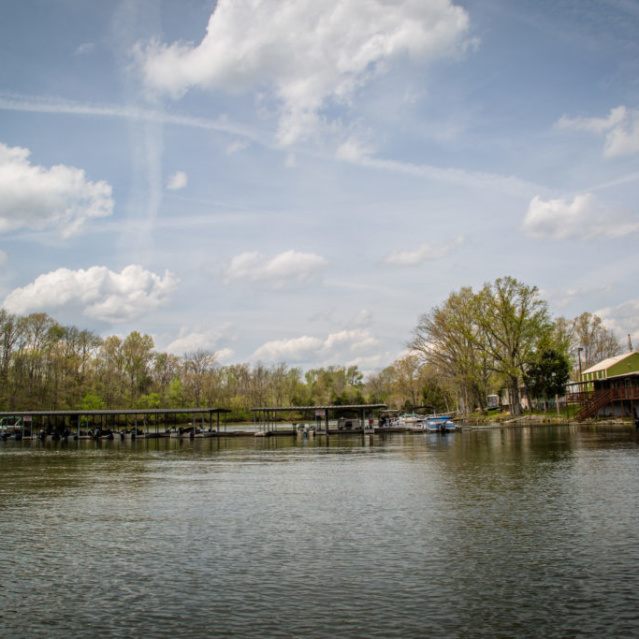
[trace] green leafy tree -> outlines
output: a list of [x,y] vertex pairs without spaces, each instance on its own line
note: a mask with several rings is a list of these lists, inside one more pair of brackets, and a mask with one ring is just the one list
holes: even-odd
[[97,396],[91,393],[86,393],[81,402],[78,409],[90,411],[99,410],[103,410],[107,408],[106,403],[101,399]]
[[182,383],[178,376],[176,377],[169,383],[165,398],[166,406],[169,408],[179,408],[185,405],[184,395]]
[[216,357],[215,353],[204,349],[199,349],[196,351],[184,354],[182,372],[184,383],[184,391],[189,398],[189,402],[192,406],[201,407],[205,387],[215,365]]
[[421,369],[421,377],[422,381],[421,394],[421,401],[422,405],[428,412],[439,413],[445,412],[449,413],[454,405],[454,393],[448,381],[440,376],[435,368],[426,363]]
[[524,375],[524,382],[530,395],[538,399],[544,399],[544,408],[547,408],[547,400],[552,397],[564,395],[570,372],[570,363],[567,356],[554,348],[549,347],[538,350],[529,364]]
[[134,331],[127,336],[122,345],[121,349],[124,371],[128,381],[129,404],[134,405],[138,397],[149,389],[151,380],[151,373],[150,368],[154,355],[153,351],[154,345],[152,337],[148,335],[143,335],[136,331]]
[[470,287],[465,287],[456,293],[451,293],[443,304],[420,316],[417,326],[413,332],[413,338],[409,345],[411,349],[420,355],[423,362],[428,364],[442,378],[446,379],[451,386],[457,389],[458,395],[463,398],[467,407],[476,404],[484,407],[492,378],[493,360],[486,334],[481,327],[481,310],[476,295]]
[[391,397],[393,391],[392,386],[395,372],[393,366],[388,366],[381,370],[370,373],[366,379],[364,392],[366,393],[369,403],[388,403]]
[[409,410],[411,410],[422,403],[422,390],[424,385],[424,381],[422,373],[422,364],[417,354],[409,354],[395,361],[393,365],[394,373],[394,398],[397,404]]
[[120,407],[124,405],[124,390],[126,385],[125,370],[125,360],[122,348],[122,340],[117,336],[108,336],[101,344],[95,363],[95,381],[101,395],[109,407]]
[[140,396],[136,403],[136,408],[142,408],[157,409],[162,407],[162,399],[161,394],[154,392],[148,394]]
[[0,408],[8,408],[11,399],[9,379],[10,368],[12,364],[21,335],[21,327],[16,316],[7,312],[3,309],[0,309]]
[[537,287],[524,284],[511,277],[498,278],[493,284],[487,283],[476,297],[476,316],[482,337],[480,344],[485,348],[493,371],[503,377],[508,387],[511,414],[516,415],[521,414],[520,383],[524,373],[534,358],[537,345],[549,335],[553,328],[546,302],[539,298]]

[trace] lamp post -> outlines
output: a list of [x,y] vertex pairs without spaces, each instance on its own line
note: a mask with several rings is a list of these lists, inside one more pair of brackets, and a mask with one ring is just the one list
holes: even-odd
[[582,380],[582,370],[581,355],[581,351],[584,351],[583,347],[578,347],[577,350],[578,355],[579,373],[579,380],[580,384]]

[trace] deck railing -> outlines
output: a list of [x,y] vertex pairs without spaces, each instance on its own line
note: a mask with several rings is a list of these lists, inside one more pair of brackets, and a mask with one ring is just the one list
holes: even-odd
[[568,394],[566,399],[568,403],[580,404],[581,406],[577,419],[581,420],[591,416],[606,405],[624,401],[639,401],[639,387],[633,386],[614,388],[592,391],[585,391]]

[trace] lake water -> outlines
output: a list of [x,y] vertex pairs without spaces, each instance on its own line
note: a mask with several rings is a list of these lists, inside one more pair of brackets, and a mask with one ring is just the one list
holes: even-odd
[[332,436],[306,440],[290,438],[49,442],[0,442],[0,635],[4,637],[463,637],[639,637],[639,436],[633,427],[598,426],[475,429],[447,435],[413,434]]

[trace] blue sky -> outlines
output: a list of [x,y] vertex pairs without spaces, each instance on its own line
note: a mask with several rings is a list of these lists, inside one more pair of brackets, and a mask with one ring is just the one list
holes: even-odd
[[107,335],[140,331],[152,335],[157,349],[181,354],[203,348],[217,352],[220,362],[282,362],[301,367],[356,363],[365,372],[383,367],[401,355],[419,316],[463,286],[478,287],[506,274],[539,288],[554,316],[574,317],[585,311],[599,314],[624,344],[628,333],[639,344],[639,209],[639,3],[629,0],[476,0],[468,3],[437,0],[116,0],[25,0],[0,3],[0,298],[5,309],[21,315],[43,310],[61,322]]

